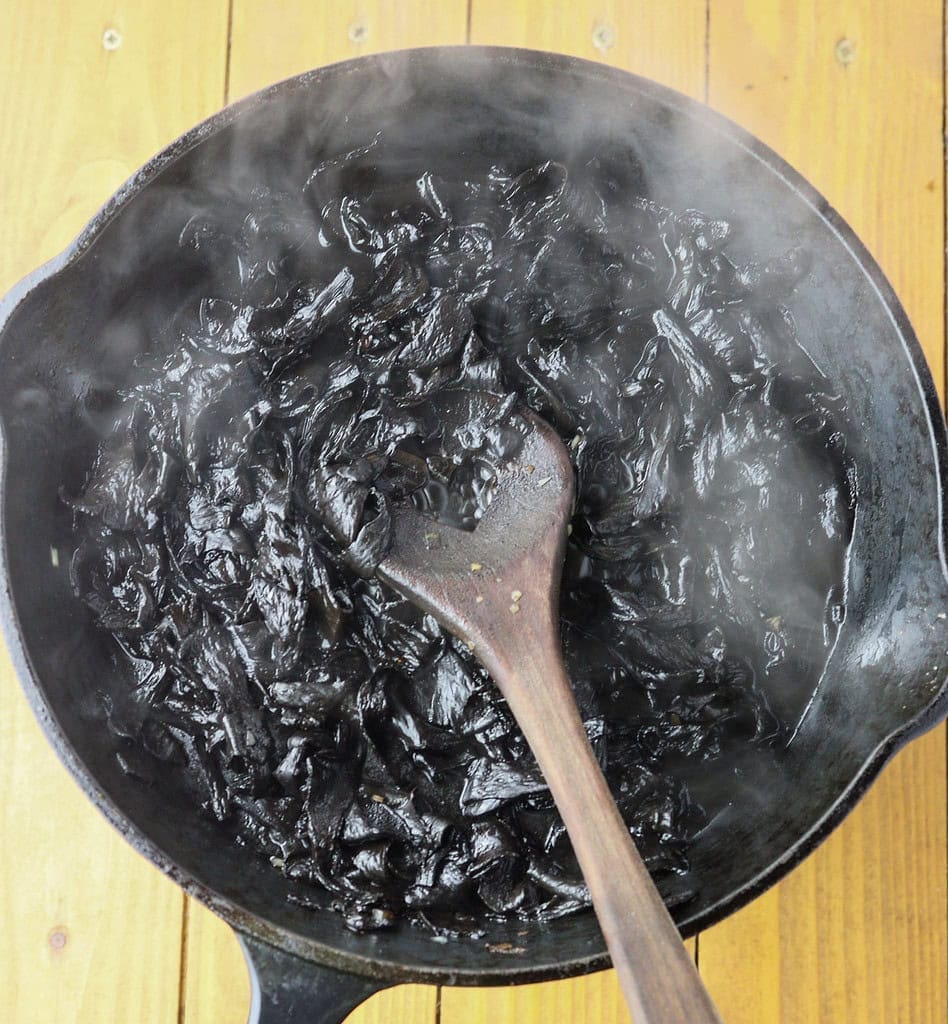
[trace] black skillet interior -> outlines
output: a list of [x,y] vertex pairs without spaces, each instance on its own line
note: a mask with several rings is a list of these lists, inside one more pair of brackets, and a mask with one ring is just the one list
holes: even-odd
[[[2,523],[8,634],[28,693],[62,755],[92,798],[139,848],[234,923],[306,957],[387,978],[480,982],[548,977],[604,966],[603,942],[590,912],[539,926],[489,924],[485,938],[439,943],[413,928],[361,938],[347,931],[336,913],[307,911],[286,902],[288,881],[263,861],[223,841],[215,826],[168,782],[147,789],[121,775],[111,755],[93,693],[120,685],[128,670],[73,596],[67,579],[72,523],[59,491],[76,492],[115,391],[128,380],[132,364],[196,281],[175,245],[181,228],[208,189],[247,189],[258,180],[297,188],[319,160],[369,142],[381,131],[387,173],[398,179],[428,167],[449,176],[502,157],[508,166],[555,158],[565,163],[617,139],[633,151],[650,197],[673,208],[696,207],[736,224],[735,255],[771,254],[802,244],[814,260],[792,306],[806,348],[843,393],[862,436],[858,511],[848,579],[848,614],[809,712],[802,714],[816,680],[802,680],[799,693],[771,695],[804,719],[794,742],[775,764],[734,751],[704,783],[718,814],[693,846],[692,869],[698,897],[677,911],[684,932],[692,932],[734,909],[783,874],[848,810],[897,744],[944,713],[947,658],[941,611],[946,602],[940,474],[944,466],[944,428],[921,352],[898,302],[871,258],[824,201],[768,150],[728,122],[678,94],[628,75],[585,62],[522,51],[470,48],[403,52],[341,64],[286,82],[212,119],[151,163],[95,221],[69,253],[8,298],[0,343],[0,408],[5,452]],[[502,957],[486,948],[527,927],[523,955]]]

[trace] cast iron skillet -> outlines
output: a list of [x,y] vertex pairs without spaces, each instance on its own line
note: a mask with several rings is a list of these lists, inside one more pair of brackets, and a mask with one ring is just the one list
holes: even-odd
[[[692,934],[735,910],[783,876],[841,820],[894,751],[947,713],[946,573],[942,500],[946,458],[945,429],[925,360],[901,305],[870,255],[826,201],[770,150],[728,121],[673,91],[619,71],[567,57],[510,49],[455,48],[407,51],[338,64],[283,82],[217,114],[152,159],[101,211],[68,250],[15,287],[0,308],[1,618],[27,696],[59,755],[97,806],[135,847],[239,930],[253,968],[256,1010],[262,1020],[333,1022],[378,988],[404,981],[456,984],[512,983],[572,975],[608,966],[602,940],[591,912],[541,926],[488,924],[485,938],[440,942],[414,928],[357,937],[334,912],[304,910],[285,900],[290,883],[261,859],[223,840],[215,822],[202,816],[169,778],[148,788],[121,775],[110,752],[94,691],[120,686],[130,671],[70,591],[71,518],[59,490],[76,493],[110,399],[129,377],[130,366],[192,282],[175,246],[182,225],[210,188],[249,188],[255,180],[297,188],[316,161],[368,142],[384,127],[385,157],[395,177],[427,167],[449,174],[502,157],[507,166],[570,157],[617,138],[628,144],[640,162],[643,188],[672,209],[693,206],[734,221],[741,232],[731,249],[740,257],[804,245],[813,267],[797,291],[792,307],[803,344],[844,395],[859,431],[859,502],[848,574],[848,615],[815,696],[771,694],[800,723],[793,744],[775,760],[735,751],[708,779],[723,808],[693,846],[691,875],[699,896],[676,911],[682,933]],[[488,946],[511,941],[526,952],[504,956]]]

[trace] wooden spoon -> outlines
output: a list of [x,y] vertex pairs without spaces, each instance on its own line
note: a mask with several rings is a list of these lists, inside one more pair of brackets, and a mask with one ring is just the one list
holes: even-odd
[[502,468],[493,499],[472,533],[442,524],[409,506],[399,507],[393,519],[393,545],[378,570],[379,577],[471,646],[504,695],[541,768],[566,827],[635,1024],[703,1024],[721,1021],[616,807],[594,755],[575,704],[562,659],[559,636],[558,596],[574,490],[574,475],[566,449],[551,427],[532,414],[520,413],[530,429],[517,456]]

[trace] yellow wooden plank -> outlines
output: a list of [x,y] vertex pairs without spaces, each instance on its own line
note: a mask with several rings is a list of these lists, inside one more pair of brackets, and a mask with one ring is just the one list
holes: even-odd
[[[520,46],[560,52],[603,61],[652,78],[699,98],[704,90],[706,8],[703,0],[672,0],[666,3],[580,2],[561,0],[541,4],[531,0],[471,0],[471,43]],[[577,979],[512,988],[442,989],[441,1024],[488,1024],[511,1020],[523,1024],[566,1024],[625,1024],[630,1021],[613,970]]]
[[477,44],[519,46],[564,53],[605,62],[651,78],[701,99],[704,93],[706,0],[664,0],[660,2],[630,3],[625,0],[472,0],[471,21],[471,42]]
[[234,0],[230,74],[230,97],[236,98],[283,78],[328,63],[379,51],[419,46],[457,44],[466,42],[467,0],[335,0],[319,3],[291,0],[275,3],[264,0]]
[[[93,0],[67,5],[47,1],[0,4],[0,168],[0,290],[63,247],[114,188],[160,146],[214,109],[222,95],[226,10],[223,3],[194,6],[183,0],[167,0],[158,9],[146,0]],[[91,807],[55,759],[29,712],[4,649],[0,651],[0,766],[5,792],[0,817],[0,921],[0,1020],[33,1024],[117,1021],[173,1022],[177,1020],[182,896],[176,887],[131,850]]]
[[[259,0],[233,0],[228,94],[234,99],[296,73],[348,57],[389,49],[427,45],[464,43],[468,10],[465,0],[383,0],[315,4],[301,0],[287,0],[278,4]],[[182,1024],[241,1024],[246,1020],[249,994],[246,970],[237,942],[226,927],[193,900],[189,906]],[[433,1024],[436,1017],[437,990],[429,986],[403,986],[376,994],[349,1017],[350,1024]]]
[[[235,934],[231,928],[195,900],[188,903],[185,947],[186,969],[180,1020],[184,1024],[246,1024],[250,998],[249,979]],[[377,993],[347,1018],[348,1024],[434,1024],[436,1011],[436,990],[433,986],[407,985]]]
[[[710,27],[710,102],[770,143],[814,182],[855,228],[879,260],[907,307],[940,387],[944,381],[944,299],[941,4],[930,0],[888,5],[856,0],[829,5],[712,0]],[[843,826],[791,876],[755,904],[699,937],[700,968],[728,1024],[828,1024],[842,1020],[869,1024],[944,1024],[946,1004],[946,888],[945,731],[940,729],[902,752]]]
[[833,1024],[843,1021],[859,1024],[945,1024],[946,991],[945,856],[945,735],[941,728],[903,750],[853,814],[807,861],[764,897],[699,937],[699,962],[702,974],[727,1024]]
[[0,197],[0,289],[4,290],[25,272],[62,249],[113,190],[157,150],[220,105],[223,87],[227,0],[192,5],[185,0],[167,0],[158,6],[143,0],[86,0],[66,5],[50,0],[0,4],[0,111],[0,152],[3,158]]
[[[490,988],[442,988],[441,993],[441,1015],[439,1024],[561,1024],[630,1024],[631,1019],[617,981],[615,971],[611,969],[582,977],[538,984]],[[694,939],[685,944],[694,953]]]
[[437,1004],[437,990],[434,986],[414,985],[404,985],[377,993],[354,1011],[346,1020],[346,1024],[434,1024],[438,1021]]
[[184,965],[180,1015],[181,1022],[213,1022],[217,1024],[246,1024],[250,999],[249,976],[244,965],[244,959],[233,930],[212,912],[193,899],[189,899],[186,907],[183,951]]
[[630,1024],[630,1019],[613,970],[573,979],[505,988],[441,989],[441,1024]]
[[852,225],[877,258],[903,301],[941,386],[944,367],[943,151],[942,10],[941,0],[909,0],[888,5],[866,0],[800,4],[796,0],[712,0],[710,19],[710,104],[753,131],[806,176]]

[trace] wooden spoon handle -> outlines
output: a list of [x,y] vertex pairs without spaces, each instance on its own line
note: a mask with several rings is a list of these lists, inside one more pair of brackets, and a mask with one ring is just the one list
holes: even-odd
[[502,638],[495,632],[492,651],[484,654],[488,667],[505,696],[534,753],[561,814],[586,882],[634,1024],[720,1024],[720,1018],[618,811],[585,733],[562,662],[556,626],[526,616]]

